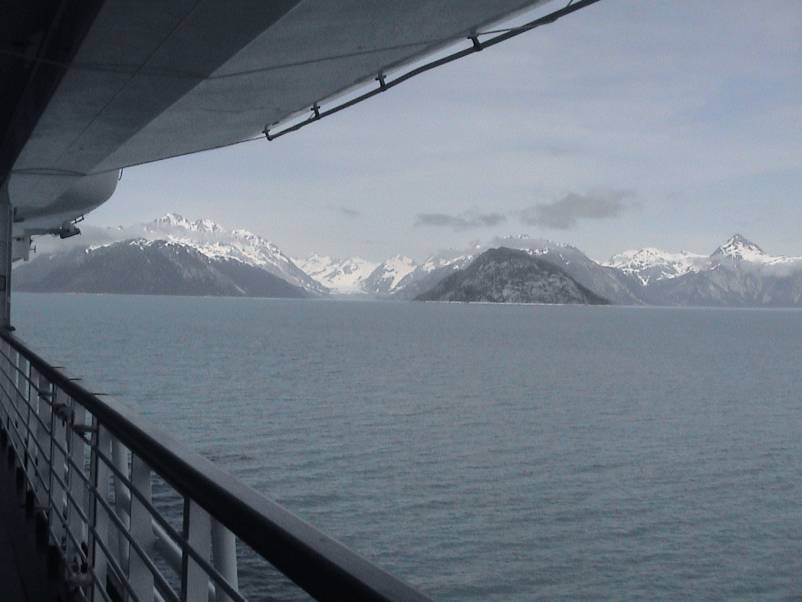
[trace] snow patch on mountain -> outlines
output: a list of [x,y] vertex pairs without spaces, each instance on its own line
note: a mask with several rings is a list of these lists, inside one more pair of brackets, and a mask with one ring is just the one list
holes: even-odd
[[457,270],[461,269],[470,263],[477,256],[472,253],[463,253],[456,255],[431,255],[424,260],[422,264],[419,265],[417,269],[423,273],[428,274],[444,268],[450,268],[453,270]]
[[[202,218],[192,221],[176,213],[170,212],[146,224],[140,226],[146,231],[161,233],[188,232],[196,233],[225,234],[225,229],[220,225],[208,218]],[[127,228],[118,228],[124,231]]]
[[364,280],[364,290],[369,294],[377,296],[387,296],[392,294],[402,287],[408,277],[416,269],[418,264],[412,259],[401,255],[397,255],[386,260],[377,266],[369,276]]
[[690,272],[696,272],[709,267],[709,256],[682,251],[674,253],[651,247],[634,250],[628,250],[613,256],[604,265],[618,269],[628,275],[635,277],[645,286],[651,281],[674,278]]
[[312,278],[333,292],[339,294],[348,295],[365,293],[364,282],[377,267],[377,263],[366,260],[360,257],[353,257],[342,259],[323,255],[313,254],[306,258],[298,258],[292,259],[296,265]]
[[176,213],[169,213],[148,223],[122,229],[124,235],[138,235],[150,239],[174,241],[191,246],[207,257],[215,259],[227,259],[239,261],[247,265],[258,267],[266,271],[308,291],[320,294],[326,294],[328,289],[312,278],[301,269],[274,243],[250,231],[241,228],[228,230],[210,219],[203,218],[192,221]]
[[382,263],[377,268],[380,280],[388,283],[387,288],[390,292],[398,287],[407,276],[414,271],[417,266],[416,262],[410,258],[405,256],[397,255]]
[[179,243],[192,248],[211,259],[234,260],[249,266],[257,267],[292,284],[315,294],[327,294],[328,289],[303,271],[274,243],[250,231],[243,229],[227,229],[209,218],[190,220],[179,214],[171,212],[149,222],[132,225],[92,230],[92,239],[83,241],[87,249],[95,250],[123,240],[164,241],[168,243]]
[[802,257],[772,256],[768,254],[760,247],[740,234],[734,234],[709,256],[682,251],[672,252],[650,247],[634,250],[629,250],[611,257],[605,265],[618,269],[628,275],[635,277],[644,285],[658,281],[677,278],[690,273],[698,273],[711,270],[724,263],[733,263],[744,269],[777,269],[802,267]]

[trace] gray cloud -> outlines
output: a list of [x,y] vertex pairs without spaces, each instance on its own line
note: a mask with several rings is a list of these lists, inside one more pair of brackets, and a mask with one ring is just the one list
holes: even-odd
[[420,213],[416,215],[414,227],[424,226],[443,227],[450,228],[455,231],[460,231],[478,228],[491,227],[505,222],[507,218],[503,214],[497,213],[486,213],[482,214],[466,213],[458,215],[452,215],[441,213]]
[[528,225],[537,225],[555,229],[567,230],[575,227],[580,220],[595,220],[613,218],[636,206],[634,202],[630,200],[633,195],[632,191],[620,190],[608,190],[604,191],[592,191],[586,194],[570,193],[558,200],[550,203],[538,203],[519,212],[519,216],[522,222]]
[[361,212],[355,209],[345,206],[336,206],[330,208],[337,212],[346,217],[351,218],[356,218],[362,216]]

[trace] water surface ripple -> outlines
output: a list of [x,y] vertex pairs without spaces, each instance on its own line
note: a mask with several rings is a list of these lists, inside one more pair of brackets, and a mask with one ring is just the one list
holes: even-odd
[[[115,394],[202,453],[322,529],[439,600],[497,601],[630,599],[802,600],[802,313],[795,311],[460,305],[243,299],[15,294],[14,319],[19,335],[43,356],[85,377],[96,389]],[[256,599],[282,594],[281,588],[268,590],[247,562],[243,572]]]

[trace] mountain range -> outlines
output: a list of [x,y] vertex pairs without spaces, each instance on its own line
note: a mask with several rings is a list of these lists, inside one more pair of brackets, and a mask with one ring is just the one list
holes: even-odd
[[[625,251],[604,262],[594,261],[575,246],[522,236],[497,237],[484,246],[476,244],[465,250],[440,252],[419,263],[401,254],[377,263],[360,257],[338,258],[316,254],[303,258],[292,258],[269,240],[244,229],[227,229],[208,219],[189,220],[172,212],[150,222],[123,227],[87,229],[86,235],[53,244],[47,238],[38,238],[39,251],[30,262],[15,267],[12,283],[17,290],[42,291],[121,292],[295,297],[358,296],[367,298],[412,299],[425,295],[445,279],[468,268],[480,255],[492,248],[514,249],[560,269],[580,286],[615,304],[738,306],[802,306],[802,257],[771,256],[740,234],[734,235],[708,255],[647,248]],[[493,263],[502,272],[511,268],[497,258]]]

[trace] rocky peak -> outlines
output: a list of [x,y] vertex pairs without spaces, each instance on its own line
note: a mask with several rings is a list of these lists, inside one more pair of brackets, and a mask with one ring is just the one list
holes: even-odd
[[745,260],[750,261],[759,260],[766,256],[766,253],[757,245],[740,234],[736,233],[721,245],[712,253],[711,257],[715,258],[728,257],[738,260]]

